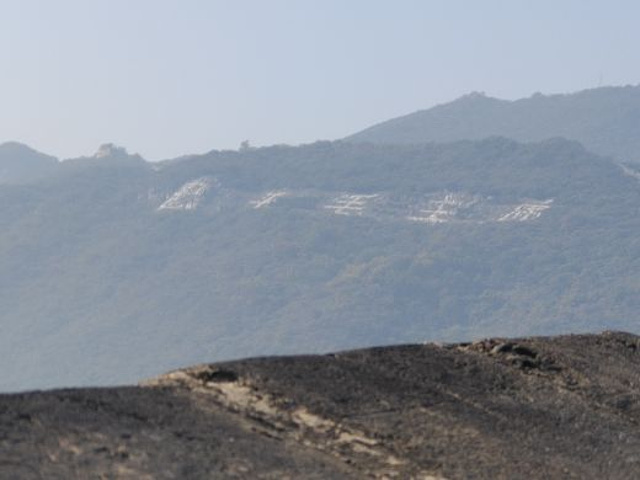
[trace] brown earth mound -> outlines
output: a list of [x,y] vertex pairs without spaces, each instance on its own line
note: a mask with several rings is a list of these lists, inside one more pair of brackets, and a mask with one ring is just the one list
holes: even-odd
[[610,332],[598,335],[580,335],[549,338],[495,339],[456,345],[417,345],[377,348],[320,356],[267,358],[200,366],[173,372],[135,387],[61,390],[0,396],[0,479],[132,478],[137,479],[193,478],[252,479],[510,479],[640,479],[640,336]]

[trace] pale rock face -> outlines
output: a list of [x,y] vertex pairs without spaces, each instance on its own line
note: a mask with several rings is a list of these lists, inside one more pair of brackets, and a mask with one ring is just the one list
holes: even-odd
[[200,178],[186,183],[175,192],[165,201],[158,207],[159,211],[165,210],[184,211],[195,210],[201,202],[204,196],[209,189],[212,183],[211,179],[205,178]]
[[499,222],[523,222],[537,219],[542,215],[544,211],[548,210],[553,202],[552,198],[544,201],[533,201],[515,206],[511,211],[503,215],[496,220]]
[[629,166],[621,164],[619,164],[620,168],[622,169],[624,174],[631,177],[637,179],[635,180],[640,180],[640,171]]
[[287,196],[288,192],[285,190],[277,190],[268,192],[264,195],[257,199],[250,202],[254,209],[258,209],[267,207],[273,204],[281,197]]
[[[312,200],[305,209],[318,210],[333,215],[369,218],[379,221],[401,221],[431,225],[450,223],[473,224],[501,222],[526,222],[538,219],[553,203],[553,199],[541,200],[529,199],[516,203],[501,203],[490,197],[486,197],[465,192],[443,192],[406,197],[395,195],[389,192],[363,193],[344,192],[340,193],[312,190],[299,191],[283,189],[267,191],[252,198],[236,191],[228,190],[224,200],[236,208],[247,207],[258,210],[274,208],[288,208],[278,201],[283,198],[306,199]],[[214,186],[220,186],[215,179],[203,177],[189,182],[165,199],[157,210],[187,211],[196,209],[207,192]]]
[[330,204],[324,206],[325,209],[332,211],[332,213],[339,215],[356,216],[362,216],[366,208],[371,202],[379,197],[379,194],[370,194],[366,195],[362,194],[343,194],[335,198],[334,198]]
[[406,218],[411,221],[430,224],[443,223],[454,221],[461,210],[468,209],[477,204],[482,200],[478,197],[459,193],[446,193],[443,198],[430,200],[425,208],[420,209],[416,215],[411,215]]
[[98,159],[111,157],[118,156],[127,156],[128,154],[127,150],[123,147],[118,146],[112,143],[108,143],[100,146],[97,151],[94,155],[94,158]]

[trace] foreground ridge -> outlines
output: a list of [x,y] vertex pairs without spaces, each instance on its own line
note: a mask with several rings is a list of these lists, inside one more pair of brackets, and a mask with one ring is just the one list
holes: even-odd
[[320,479],[326,478],[421,479],[605,478],[612,479],[638,478],[640,470],[640,337],[626,333],[606,332],[601,334],[513,339],[489,339],[467,344],[432,344],[383,347],[318,356],[274,357],[191,367],[148,380],[137,387],[56,390],[0,396],[0,478],[205,478]]

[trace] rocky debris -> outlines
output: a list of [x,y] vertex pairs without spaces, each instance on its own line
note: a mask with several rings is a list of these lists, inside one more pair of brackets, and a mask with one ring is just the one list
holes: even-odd
[[608,332],[598,335],[579,335],[548,338],[489,339],[467,344],[382,347],[327,355],[264,358],[186,368],[146,381],[138,387],[61,390],[0,396],[0,478],[64,478],[413,479],[640,479],[640,338],[631,334]]
[[547,372],[557,372],[561,370],[554,362],[553,358],[542,355],[532,347],[522,342],[515,342],[507,340],[495,339],[487,339],[468,344],[464,344],[457,346],[458,349],[474,352],[482,353],[494,357],[502,363],[512,365],[524,370],[535,370]]
[[[249,381],[239,378],[236,373],[229,370],[221,370],[214,366],[202,366],[177,372],[146,382],[146,386],[173,386],[185,388],[193,395],[197,395],[202,408],[206,410],[211,404],[236,413],[253,422],[253,431],[282,442],[300,444],[341,460],[346,465],[358,466],[360,470],[366,473],[368,478],[397,478],[405,462],[395,456],[378,439],[368,436],[366,432],[351,428],[332,418],[326,418],[311,412],[302,404],[289,400],[285,397],[275,397],[253,386]],[[416,478],[425,478],[425,474]]]

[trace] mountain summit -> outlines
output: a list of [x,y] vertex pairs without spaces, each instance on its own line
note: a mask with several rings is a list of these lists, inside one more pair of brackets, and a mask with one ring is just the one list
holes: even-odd
[[129,155],[125,147],[118,146],[112,143],[105,143],[100,146],[94,155],[94,158],[96,158],[121,157],[129,156]]
[[492,98],[476,92],[464,96],[454,101],[380,123],[348,137],[346,141],[397,144],[405,144],[480,139],[493,136],[501,136],[528,142],[560,137],[578,141],[590,150],[601,155],[612,156],[622,162],[640,162],[640,86],[634,86],[597,88],[570,94],[544,95],[537,93],[528,98],[512,101]]
[[126,164],[132,161],[137,162],[144,162],[145,160],[138,154],[130,154],[125,147],[112,143],[105,143],[100,145],[95,153],[89,157],[82,157],[78,159],[71,159],[71,161],[79,160],[87,162],[87,160],[96,162],[100,164],[105,161],[112,163],[114,162]]

